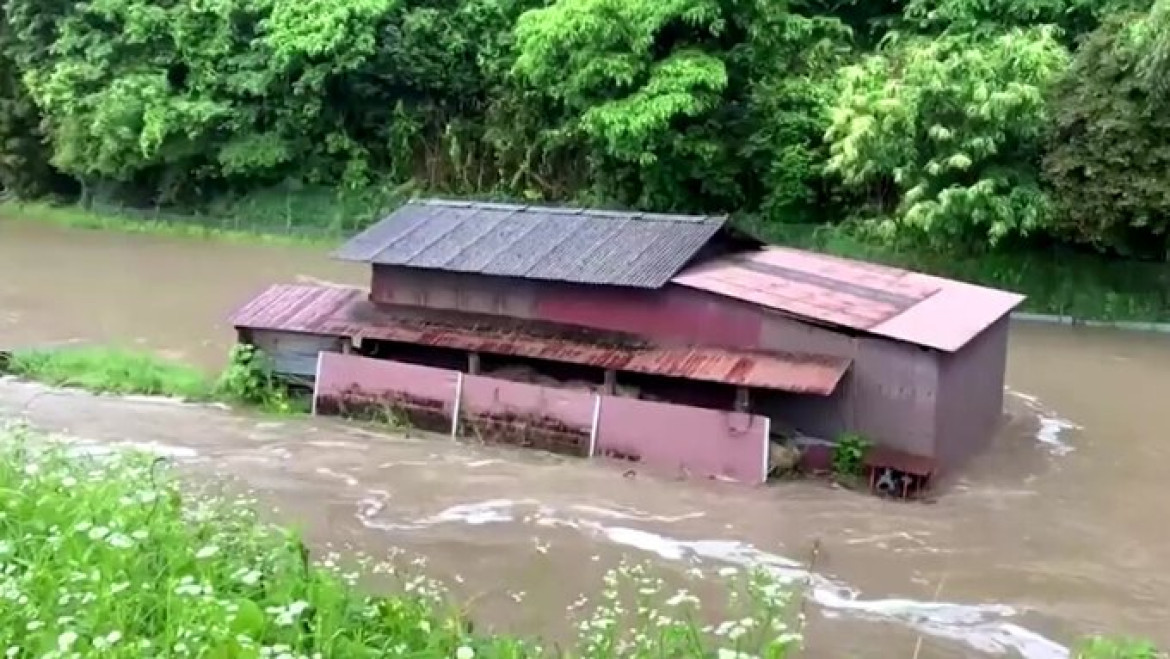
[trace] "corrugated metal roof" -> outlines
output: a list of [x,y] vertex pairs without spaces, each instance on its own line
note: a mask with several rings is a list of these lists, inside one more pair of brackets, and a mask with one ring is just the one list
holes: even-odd
[[283,331],[312,334],[332,334],[321,330],[329,318],[348,309],[354,303],[368,298],[363,290],[355,288],[314,285],[272,285],[231,314],[228,319],[235,328],[254,328],[258,329],[279,328]]
[[679,272],[723,227],[727,217],[672,215],[439,200],[411,201],[345,244],[334,255],[339,259],[387,265],[578,283],[660,288]]
[[591,342],[566,335],[555,335],[555,327],[524,324],[487,324],[480,318],[468,318],[463,326],[451,314],[440,320],[394,315],[376,309],[366,301],[364,291],[300,285],[274,285],[232,316],[233,326],[244,328],[369,338],[587,365],[624,371],[810,394],[830,395],[850,366],[850,360],[818,355],[743,352],[712,348],[665,348],[622,344],[616,337],[607,343]]
[[721,258],[689,268],[674,278],[673,283],[754,303],[796,316],[949,352],[957,350],[1021,303],[1024,296],[894,268],[786,248],[769,248]]

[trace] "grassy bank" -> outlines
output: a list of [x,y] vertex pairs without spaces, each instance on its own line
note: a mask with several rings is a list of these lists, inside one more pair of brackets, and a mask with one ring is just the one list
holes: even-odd
[[[365,566],[376,573],[399,576],[400,591],[375,597],[355,589],[356,574],[343,574],[331,558],[315,563],[295,535],[260,522],[249,501],[218,499],[181,486],[148,456],[133,453],[87,454],[10,427],[0,438],[0,593],[0,647],[8,645],[6,657],[113,657],[190,656],[222,658],[309,657],[525,658],[553,655],[538,642],[476,632],[436,583],[387,562]],[[660,582],[640,567],[628,566],[608,575],[594,611],[580,620],[581,636],[564,657],[785,657],[800,639],[788,626],[790,607],[786,592],[759,574],[733,586],[732,620],[705,628],[692,597],[661,592]]]
[[12,352],[0,366],[0,372],[58,387],[76,388],[100,394],[162,396],[197,402],[214,401],[247,406],[275,413],[307,411],[308,403],[292,397],[272,378],[270,366],[261,355],[244,346],[237,346],[229,356],[227,365],[219,377],[212,377],[198,368],[142,351],[104,346],[81,346],[52,350],[26,350]]
[[0,221],[41,222],[67,228],[108,231],[132,234],[145,234],[188,239],[213,240],[230,243],[261,244],[281,246],[332,246],[339,240],[340,234],[317,228],[287,228],[250,224],[238,218],[214,218],[207,216],[183,215],[143,212],[136,213],[128,210],[96,212],[75,206],[60,206],[37,202],[22,203],[9,201],[0,203]]
[[[1020,292],[1029,296],[1023,310],[1088,320],[1170,322],[1170,265],[1123,261],[1064,250],[1019,251],[963,256],[865,241],[838,227],[801,225],[758,227],[745,220],[745,226],[774,242],[903,267]],[[154,234],[177,237],[281,245],[334,246],[404,199],[408,190],[380,190],[346,194],[314,189],[298,192],[266,191],[207,208],[202,213],[182,215],[120,208],[85,209],[75,206],[56,206],[40,203],[0,202],[0,218],[45,222],[65,227]]]

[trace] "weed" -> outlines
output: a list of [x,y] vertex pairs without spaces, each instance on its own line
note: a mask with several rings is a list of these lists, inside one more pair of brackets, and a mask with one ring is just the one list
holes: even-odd
[[77,347],[68,349],[17,351],[11,354],[7,361],[6,371],[14,375],[54,386],[81,388],[92,392],[126,395],[150,395],[176,397],[191,400],[207,400],[212,393],[208,378],[199,369],[143,352],[107,347]]
[[231,350],[228,364],[218,380],[214,390],[217,397],[225,401],[254,406],[270,411],[285,413],[294,411],[294,405],[287,388],[276,376],[272,360],[262,351],[248,344],[236,344]]
[[872,445],[868,440],[856,433],[845,433],[839,437],[833,449],[832,462],[833,471],[837,476],[856,477],[862,475],[864,468],[864,460]]
[[1158,659],[1165,656],[1159,652],[1155,646],[1145,641],[1099,637],[1091,637],[1081,644],[1074,655],[1075,659]]
[[[7,428],[0,447],[0,545],[0,638],[10,645],[6,657],[287,657],[291,658],[413,656],[427,659],[484,657],[522,659],[550,656],[543,644],[505,636],[475,635],[469,622],[451,604],[442,585],[401,564],[397,551],[381,562],[359,556],[358,565],[397,581],[398,592],[382,596],[364,595],[356,587],[362,570],[346,572],[335,554],[313,563],[298,536],[260,522],[250,500],[219,498],[181,486],[152,456],[131,452],[83,453],[74,445],[53,442],[21,428]],[[699,618],[699,601],[685,591],[667,593],[662,580],[644,565],[625,564],[608,573],[596,606],[579,620],[576,648],[556,656],[592,658],[711,657],[784,657],[801,639],[790,625],[789,591],[760,571],[732,580],[731,619],[707,624]]]

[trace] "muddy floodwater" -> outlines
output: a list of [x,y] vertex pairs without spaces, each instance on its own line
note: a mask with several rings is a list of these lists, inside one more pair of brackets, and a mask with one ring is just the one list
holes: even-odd
[[[1009,361],[1008,421],[991,451],[977,460],[932,504],[898,504],[802,481],[757,489],[629,475],[603,464],[384,434],[325,420],[271,420],[171,402],[96,397],[14,382],[0,381],[0,417],[27,417],[33,424],[89,441],[153,447],[196,469],[237,478],[256,490],[283,521],[296,521],[317,545],[353,546],[374,554],[395,547],[428,556],[429,572],[475,600],[480,619],[498,628],[527,633],[562,633],[566,606],[582,592],[596,591],[603,570],[627,555],[682,572],[693,561],[713,566],[763,564],[785,576],[797,575],[817,540],[822,548],[815,569],[806,657],[911,657],[921,637],[920,657],[1019,656],[1036,659],[1065,658],[1075,637],[1101,631],[1170,641],[1170,526],[1167,522],[1170,456],[1170,337],[1019,324],[1013,328]],[[96,342],[141,346],[216,369],[232,339],[223,319],[230,310],[269,283],[308,280],[364,283],[365,271],[329,261],[320,250],[229,245],[199,241],[68,230],[0,220],[0,347]]]

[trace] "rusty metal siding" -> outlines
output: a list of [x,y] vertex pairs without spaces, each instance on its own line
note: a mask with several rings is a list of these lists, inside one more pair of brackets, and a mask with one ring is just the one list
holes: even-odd
[[938,352],[906,344],[878,338],[860,338],[851,379],[851,426],[879,445],[923,457],[935,457],[936,404],[939,384]]
[[761,320],[765,311],[745,304],[673,285],[658,291],[648,291],[449,273],[418,271],[387,266],[375,266],[370,299],[379,304],[417,306],[430,309],[480,313],[636,334],[667,344],[699,344],[747,349],[759,348]]
[[938,386],[937,352],[878,337],[849,336],[828,328],[812,325],[766,310],[760,310],[766,315],[761,334],[761,348],[767,350],[784,349],[851,359],[853,365],[835,392],[829,397],[815,399],[805,396],[767,395],[762,398],[763,410],[779,424],[788,423],[807,434],[831,440],[846,431],[859,432],[878,444],[928,457],[934,456],[936,412],[934,407]]
[[373,269],[370,300],[379,304],[416,306],[430,309],[468,312],[527,319],[536,318],[536,287],[530,282],[505,278],[418,270],[376,264]]
[[[271,345],[274,357],[293,360],[287,367],[307,366],[310,357],[316,354],[316,338],[301,338],[296,334],[368,339],[579,364],[604,369],[752,387],[825,395],[831,393],[849,367],[849,360],[819,355],[738,350],[710,346],[660,345],[637,336],[581,330],[557,324],[504,317],[422,309],[415,307],[379,307],[352,293],[346,306],[335,308],[329,303],[323,310],[301,309],[295,315],[266,313],[254,318],[237,318],[238,322],[248,321],[252,330],[278,333],[283,342],[305,342],[307,347]],[[289,285],[271,287],[249,305],[254,308],[274,308],[273,301],[314,299],[312,287]],[[268,325],[257,325],[263,319]]]
[[937,412],[936,449],[939,459],[948,470],[958,467],[990,444],[1003,418],[1004,389],[1009,329],[1009,318],[1002,318],[957,353],[943,356],[940,374],[940,388]]

